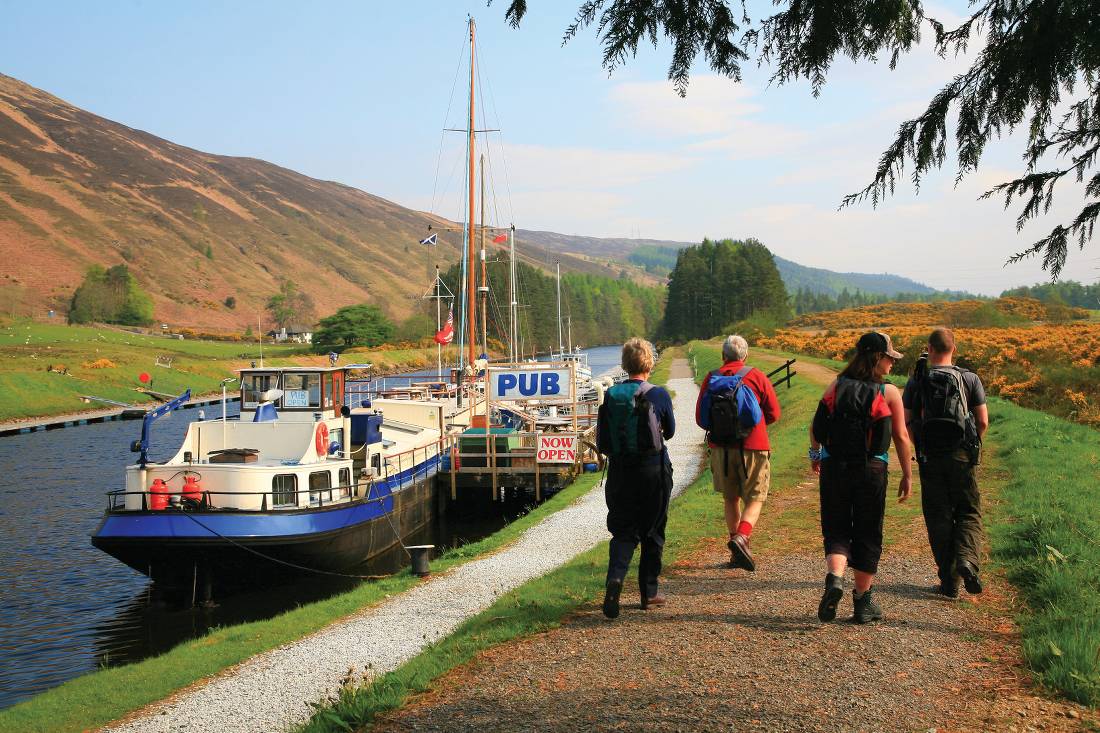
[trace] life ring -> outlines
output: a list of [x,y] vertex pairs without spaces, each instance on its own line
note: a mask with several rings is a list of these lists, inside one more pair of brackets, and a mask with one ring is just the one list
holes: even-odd
[[328,438],[329,432],[326,422],[319,423],[315,432],[315,446],[316,452],[319,456],[323,456],[327,455]]

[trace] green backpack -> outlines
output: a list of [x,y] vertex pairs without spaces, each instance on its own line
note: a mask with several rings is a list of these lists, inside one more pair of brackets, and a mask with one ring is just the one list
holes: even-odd
[[646,394],[655,386],[647,382],[625,382],[610,388],[606,395],[610,455],[653,455],[661,452],[664,447],[664,440],[659,420]]

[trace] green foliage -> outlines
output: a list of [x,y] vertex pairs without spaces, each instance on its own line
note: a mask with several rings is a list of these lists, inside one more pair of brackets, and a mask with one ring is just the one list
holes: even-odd
[[799,287],[791,298],[793,309],[796,315],[845,309],[855,307],[896,302],[932,302],[982,299],[982,297],[959,291],[934,291],[930,293],[904,292],[889,294],[874,294],[858,290],[850,291],[845,285],[835,296],[807,288]]
[[213,260],[213,254],[212,247],[208,242],[205,248],[204,253],[207,259]]
[[706,240],[700,245],[681,250],[670,278],[666,308],[660,336],[672,340],[681,341],[717,335],[728,324],[746,319],[754,314],[767,312],[784,322],[789,316],[786,290],[771,254],[764,245],[753,239],[743,241],[725,240],[717,242]]
[[[431,337],[436,331],[436,325],[435,316],[420,312],[416,312],[403,321],[396,329],[396,340],[403,342],[417,342],[423,339]],[[445,321],[446,314],[442,316]]]
[[1000,297],[1010,297],[1014,296],[1035,298],[1045,303],[1092,309],[1100,309],[1100,283],[1087,285],[1074,281],[1060,281],[1056,282],[1038,284],[1033,286],[1024,286],[1004,291]]
[[655,245],[640,245],[628,255],[628,261],[644,268],[648,273],[660,276],[664,276],[671,272],[675,266],[679,248]]
[[370,304],[360,304],[341,308],[336,313],[321,320],[313,337],[314,349],[319,353],[331,351],[341,352],[346,349],[358,346],[377,346],[387,342],[393,337],[395,330],[394,325],[377,306]]
[[[1063,268],[1071,239],[1080,247],[1090,240],[1100,212],[1100,172],[1090,175],[1100,151],[1100,35],[1095,29],[1096,0],[975,0],[970,15],[953,30],[925,14],[925,4],[915,0],[842,2],[831,0],[775,0],[782,9],[753,21],[744,5],[739,18],[726,1],[670,2],[614,2],[585,0],[564,35],[566,43],[582,30],[594,26],[603,46],[602,63],[609,73],[634,57],[641,42],[668,38],[673,49],[668,76],[681,96],[686,94],[691,66],[700,55],[714,72],[739,83],[742,63],[774,64],[773,82],[780,85],[802,79],[810,80],[814,96],[818,95],[836,58],[873,63],[888,57],[890,67],[921,42],[921,27],[926,20],[935,34],[935,48],[941,57],[954,60],[978,35],[981,46],[969,68],[959,74],[945,67],[952,80],[933,96],[922,115],[901,124],[892,143],[880,158],[873,180],[862,190],[844,197],[843,206],[869,199],[874,206],[894,191],[898,181],[908,177],[916,187],[928,172],[944,166],[949,138],[957,143],[958,179],[977,170],[988,141],[1022,128],[1028,132],[1022,176],[990,189],[985,196],[1003,196],[1006,207],[1019,198],[1023,205],[1016,226],[1049,211],[1056,183],[1069,181],[1084,182],[1085,205],[1069,225],[1057,224],[1050,233],[1008,261],[1040,254],[1044,267],[1055,279]],[[516,28],[527,11],[528,0],[510,0],[505,19]]]
[[70,303],[68,321],[73,324],[100,322],[127,325],[150,325],[153,321],[153,303],[130,273],[126,265],[117,265],[105,270],[99,265],[89,268],[84,280],[74,293]]
[[227,296],[224,301],[224,305],[229,309],[235,309],[236,305],[236,300],[235,296]]
[[[590,274],[563,273],[561,287],[563,320],[568,318],[571,325],[573,345],[591,345],[621,342],[632,336],[650,337],[656,330],[661,318],[664,288],[642,286],[627,278],[614,279]],[[517,298],[522,306],[519,310],[519,329],[523,354],[558,348],[558,332],[555,278],[520,261],[517,265]],[[508,328],[507,307],[490,308],[488,324],[490,337],[506,341]],[[487,266],[490,284],[495,293],[507,293],[508,267],[507,262],[490,262]],[[462,292],[460,265],[455,264],[441,277],[454,293]],[[462,304],[460,300],[455,307],[455,329],[459,332],[462,318]]]
[[295,283],[288,279],[284,279],[280,285],[280,291],[269,298],[266,307],[276,325],[282,327],[293,325],[312,323],[315,313],[313,300],[309,295],[299,289]]

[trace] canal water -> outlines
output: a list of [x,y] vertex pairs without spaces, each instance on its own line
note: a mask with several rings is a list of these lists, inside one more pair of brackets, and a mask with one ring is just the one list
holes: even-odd
[[[125,466],[135,460],[129,444],[140,435],[140,421],[115,421],[0,438],[0,609],[0,709],[92,670],[136,661],[165,651],[212,628],[271,617],[292,608],[346,591],[362,581],[351,579],[316,578],[283,587],[219,598],[215,608],[185,608],[158,595],[145,577],[92,547],[89,540],[106,507],[106,493],[121,486]],[[405,543],[452,547],[489,535],[528,509],[521,505],[506,505],[488,516],[442,520]],[[154,423],[150,460],[165,460],[175,453],[190,422],[198,418],[199,409],[178,411]],[[587,351],[593,374],[598,375],[618,365],[619,347],[598,347]],[[399,548],[371,564],[369,574],[393,573],[408,563],[404,551]],[[207,420],[220,416],[220,404],[204,407]],[[238,405],[229,403],[228,415],[238,415]]]

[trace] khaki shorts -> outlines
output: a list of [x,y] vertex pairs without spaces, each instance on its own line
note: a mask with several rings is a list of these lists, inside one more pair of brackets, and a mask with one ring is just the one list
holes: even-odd
[[710,464],[713,477],[714,490],[722,494],[725,499],[731,500],[739,498],[746,503],[766,500],[770,486],[770,451],[754,450],[743,450],[744,462],[742,462],[742,451],[736,447],[729,448],[713,447],[710,450]]

